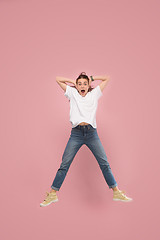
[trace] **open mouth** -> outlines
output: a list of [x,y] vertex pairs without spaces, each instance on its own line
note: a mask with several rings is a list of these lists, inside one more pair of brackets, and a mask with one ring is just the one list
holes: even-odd
[[86,90],[81,90],[81,93],[84,93],[85,91]]

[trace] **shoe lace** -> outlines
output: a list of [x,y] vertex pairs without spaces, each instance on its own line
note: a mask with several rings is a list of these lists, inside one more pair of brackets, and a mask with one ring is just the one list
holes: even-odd
[[[119,193],[126,197],[125,193],[124,195],[125,191],[121,190],[119,190]],[[116,195],[116,192],[115,193]]]
[[45,201],[50,194],[49,192],[46,192],[46,199],[43,200]]
[[46,192],[46,195],[47,197],[53,193],[51,192]]
[[126,191],[121,191],[122,196],[128,199],[128,197],[124,194],[125,192]]
[[124,196],[125,191],[121,190],[120,191]]
[[119,190],[119,191],[121,195],[122,197],[123,195],[123,197],[128,199],[128,198],[124,193],[126,192],[122,190]]

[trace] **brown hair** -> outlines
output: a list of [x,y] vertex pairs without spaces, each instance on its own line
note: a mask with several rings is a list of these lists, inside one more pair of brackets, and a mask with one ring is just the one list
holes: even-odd
[[[81,72],[80,74],[76,79],[76,84],[78,84],[78,79],[85,78],[83,79],[87,79],[89,85],[89,78],[86,74],[85,72]],[[89,87],[88,92],[93,91],[91,90],[95,89],[90,86]],[[77,88],[75,86],[72,87]]]

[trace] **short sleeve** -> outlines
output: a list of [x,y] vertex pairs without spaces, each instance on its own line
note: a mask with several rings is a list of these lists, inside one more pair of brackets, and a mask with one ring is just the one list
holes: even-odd
[[70,86],[66,84],[66,90],[64,94],[69,100],[71,99],[72,95],[72,90]]
[[102,95],[103,97],[103,94],[101,90],[99,85],[98,85],[92,90],[94,94],[94,95],[97,99],[98,100]]

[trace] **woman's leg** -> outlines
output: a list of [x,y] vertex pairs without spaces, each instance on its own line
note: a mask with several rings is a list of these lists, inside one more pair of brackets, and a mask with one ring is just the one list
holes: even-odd
[[74,136],[71,135],[68,141],[62,157],[62,161],[58,170],[51,186],[52,189],[51,192],[54,191],[59,191],[60,188],[65,178],[71,164],[76,154],[80,148],[83,144],[80,140],[79,142],[77,137],[75,140]]
[[111,170],[111,168],[108,162],[106,154],[102,144],[97,133],[97,131],[96,129],[92,137],[86,144],[89,149],[91,150],[95,157],[99,165],[104,177],[107,184],[108,184],[109,188],[111,188],[115,191],[119,190],[118,189],[118,185],[115,179]]
[[124,194],[125,192],[118,189],[118,186],[116,181],[112,173],[109,163],[108,163],[106,154],[104,149],[100,140],[96,129],[91,128],[91,132],[88,135],[88,137],[86,143],[85,143],[89,148],[92,152],[96,158],[101,169],[105,179],[110,189],[111,187],[113,191],[113,200],[118,201],[128,202],[133,200],[132,198],[128,197]]

